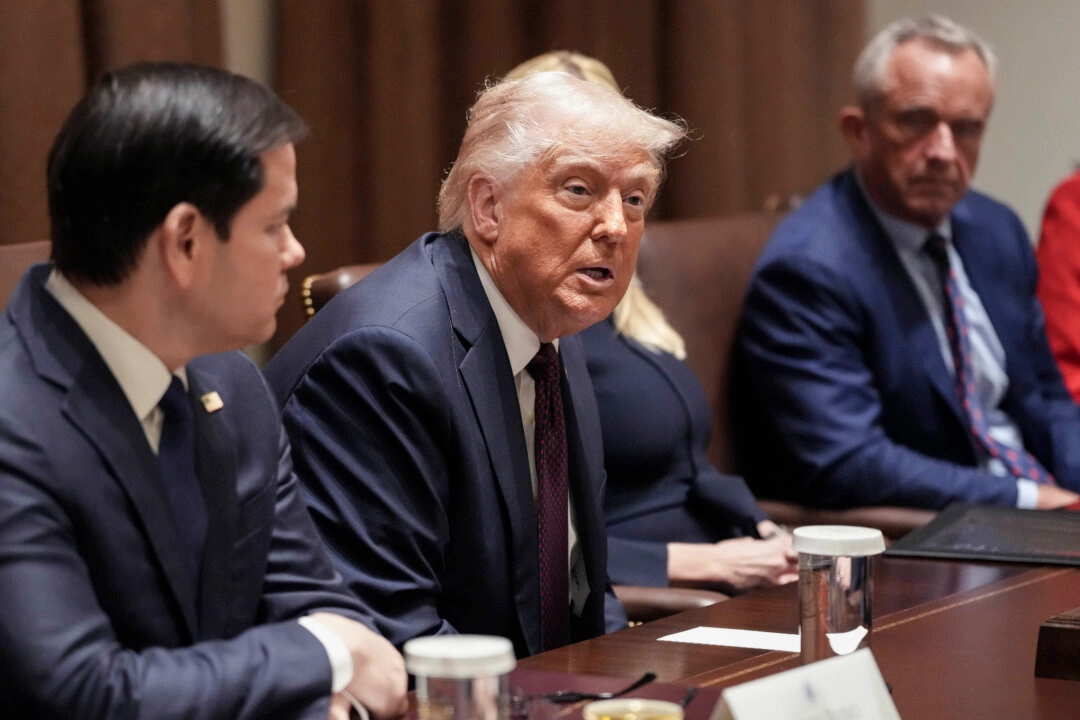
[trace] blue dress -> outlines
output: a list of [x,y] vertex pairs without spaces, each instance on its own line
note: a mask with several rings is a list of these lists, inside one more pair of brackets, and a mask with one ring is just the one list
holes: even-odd
[[608,568],[612,584],[667,586],[667,542],[712,542],[743,535],[756,536],[756,524],[765,517],[742,478],[721,474],[706,458],[711,421],[708,402],[702,387],[688,367],[671,354],[652,351],[616,332],[610,319],[580,332],[600,411],[607,478],[604,511],[608,537]]

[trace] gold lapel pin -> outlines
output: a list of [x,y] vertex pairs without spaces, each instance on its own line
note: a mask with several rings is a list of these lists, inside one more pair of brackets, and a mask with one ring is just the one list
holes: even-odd
[[224,404],[219,394],[215,390],[201,395],[200,400],[206,413],[213,413],[223,408]]

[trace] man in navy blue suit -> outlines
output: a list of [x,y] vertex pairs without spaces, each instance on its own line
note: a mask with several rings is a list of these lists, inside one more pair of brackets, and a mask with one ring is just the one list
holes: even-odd
[[104,75],[73,110],[49,153],[48,178],[53,262],[29,269],[0,320],[0,690],[7,718],[107,717],[235,719],[347,717],[354,702],[385,718],[405,710],[406,675],[400,654],[377,633],[330,563],[305,510],[274,403],[257,367],[235,349],[270,338],[286,288],[285,271],[301,263],[305,254],[287,225],[297,198],[294,144],[306,131],[299,117],[272,93],[250,80],[216,69],[162,62],[132,66]]
[[[267,365],[266,374],[283,407],[297,468],[315,521],[347,583],[367,601],[380,630],[397,645],[415,636],[443,633],[486,633],[510,637],[519,657],[603,633],[607,578],[601,496],[604,476],[599,419],[580,343],[572,334],[608,316],[630,282],[647,211],[657,194],[665,155],[685,136],[684,127],[646,113],[609,88],[560,73],[540,73],[489,87],[475,103],[457,159],[440,193],[440,232],[426,234],[385,265],[321,309]],[[565,447],[549,454],[540,412],[543,397],[560,401]],[[561,484],[548,482],[545,467],[558,465],[548,455],[556,455],[565,469]],[[533,362],[556,361],[551,375],[538,375]],[[610,627],[618,627],[621,607],[614,607]]]
[[891,505],[942,508],[955,500],[1047,509],[1074,503],[1080,486],[1080,412],[1065,390],[1046,342],[1041,309],[1034,295],[1036,270],[1028,237],[1016,215],[1005,206],[969,188],[994,97],[994,57],[982,39],[947,19],[936,16],[898,21],[881,32],[862,53],[854,68],[858,106],[843,109],[840,125],[855,157],[853,167],[832,179],[778,226],[754,270],[738,332],[733,385],[733,415],[744,472],[757,495],[828,507]]

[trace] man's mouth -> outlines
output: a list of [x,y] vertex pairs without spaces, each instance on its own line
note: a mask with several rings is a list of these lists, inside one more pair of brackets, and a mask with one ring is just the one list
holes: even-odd
[[591,279],[598,281],[605,280],[613,278],[613,273],[608,268],[602,267],[588,267],[579,271]]

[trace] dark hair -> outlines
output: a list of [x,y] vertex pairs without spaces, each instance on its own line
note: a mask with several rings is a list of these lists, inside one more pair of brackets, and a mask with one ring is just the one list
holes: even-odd
[[51,148],[47,169],[53,262],[65,276],[99,285],[115,285],[123,281],[137,265],[149,236],[176,204],[189,201],[212,222],[220,239],[227,240],[231,222],[237,211],[261,190],[265,180],[260,155],[269,149],[304,138],[308,130],[299,116],[271,91],[252,80],[219,69],[180,63],[141,63],[104,74],[72,111]]

